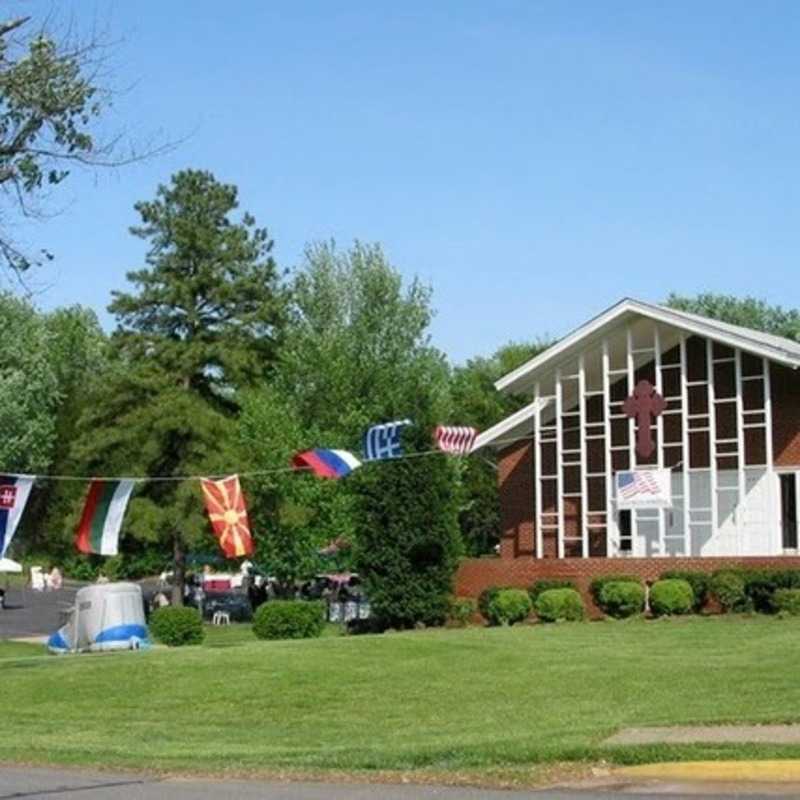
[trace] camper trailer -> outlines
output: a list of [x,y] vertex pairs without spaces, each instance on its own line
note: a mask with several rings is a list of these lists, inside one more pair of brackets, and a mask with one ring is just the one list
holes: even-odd
[[144,607],[141,589],[137,584],[120,582],[87,586],[78,591],[66,623],[48,639],[48,649],[54,654],[137,649],[149,646],[150,642],[145,620]]

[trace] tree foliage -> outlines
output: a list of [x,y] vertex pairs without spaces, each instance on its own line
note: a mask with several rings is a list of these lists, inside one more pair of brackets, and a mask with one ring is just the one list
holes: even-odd
[[0,22],[0,186],[5,189],[4,219],[0,242],[0,260],[17,275],[52,257],[45,248],[32,253],[13,239],[11,215],[35,216],[39,211],[39,204],[51,189],[65,180],[74,166],[115,166],[153,154],[155,149],[124,155],[119,151],[120,136],[104,140],[98,138],[98,122],[111,101],[112,93],[102,82],[101,65],[106,56],[103,43],[95,39],[79,41],[67,30],[60,35],[35,27],[28,16]]
[[4,432],[0,440],[0,469],[15,472],[30,472],[45,471],[52,461],[57,435],[56,415],[61,399],[58,369],[52,358],[53,337],[44,318],[26,301],[5,294],[0,296],[0,429]]
[[[143,223],[131,232],[148,243],[147,266],[127,275],[137,291],[115,294],[110,309],[118,318],[118,328],[112,339],[114,361],[83,423],[86,434],[77,449],[85,468],[94,474],[137,474],[155,476],[218,475],[236,465],[235,418],[238,412],[237,392],[267,375],[283,321],[283,297],[266,229],[258,228],[249,213],[234,219],[238,205],[236,188],[217,181],[209,172],[186,170],[174,175],[169,185],[159,187],[155,200],[135,205]],[[186,548],[214,548],[197,482],[177,481],[145,483],[132,500],[124,530],[129,539],[172,547],[176,564],[176,600],[180,599]]]
[[678,310],[686,311],[733,324],[800,341],[800,311],[796,309],[785,309],[779,305],[770,305],[764,300],[751,297],[738,298],[731,295],[704,293],[692,297],[671,293],[667,299],[667,305]]
[[[495,381],[543,351],[550,344],[545,339],[525,343],[509,343],[501,347],[490,357],[476,357],[454,370],[451,387],[454,419],[458,424],[470,425],[484,431],[520,408],[526,401],[520,397],[502,394],[494,388]],[[466,460],[462,468],[462,500],[459,512],[459,521],[466,549],[470,555],[479,555],[490,552],[499,539],[500,527],[497,475],[490,451]]]
[[[360,451],[361,436],[368,425],[398,418],[443,419],[448,409],[448,369],[444,357],[429,344],[428,328],[432,315],[429,290],[415,280],[406,285],[378,246],[358,243],[348,250],[340,252],[332,242],[308,247],[303,264],[292,277],[290,321],[270,384],[248,394],[240,427],[241,445],[252,469],[285,468],[294,453],[317,446]],[[332,540],[351,542],[357,537],[351,479],[325,482],[310,475],[282,472],[248,481],[252,513],[258,532],[258,557],[288,594],[295,582],[324,567],[318,551]]]
[[[381,463],[361,470],[354,478],[357,495],[357,527],[355,564],[364,581],[367,595],[370,599],[373,619],[380,628],[410,628],[417,624],[439,625],[444,623],[448,613],[454,575],[462,548],[457,516],[457,505],[454,488],[453,464],[443,455],[433,455],[413,460]],[[417,447],[423,446],[428,432],[423,424],[418,430]]]
[[281,354],[280,367],[274,383],[279,390],[291,394],[300,419],[322,431],[346,437],[348,446],[355,447],[365,426],[380,420],[414,415],[417,409],[434,403],[443,410],[447,407],[448,368],[444,355],[430,345],[429,328],[433,315],[430,289],[414,279],[405,288],[401,274],[392,267],[379,245],[356,242],[348,251],[341,251],[332,243],[319,243],[309,247],[292,283],[292,318]]

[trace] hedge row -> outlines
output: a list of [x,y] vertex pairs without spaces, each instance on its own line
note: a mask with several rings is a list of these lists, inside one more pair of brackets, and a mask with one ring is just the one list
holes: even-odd
[[[745,612],[776,613],[800,615],[800,569],[782,569],[727,568],[710,573],[687,570],[666,570],[650,588],[648,605],[654,616],[681,615],[700,611],[712,597],[724,612]],[[533,609],[541,621],[573,620],[585,618],[585,609],[574,583],[568,580],[544,579],[536,582],[528,589],[529,607],[522,598],[521,590],[508,587],[488,587],[478,599],[478,610],[490,624],[512,624],[526,618]],[[644,612],[647,598],[647,592],[640,577],[628,574],[612,574],[594,579],[588,587],[595,603],[606,615],[617,618],[636,616]]]
[[800,569],[764,569],[739,567],[720,569],[710,574],[696,571],[669,571],[662,574],[661,578],[681,578],[689,582],[693,589],[695,597],[694,609],[699,611],[710,597],[715,599],[724,612],[742,612],[755,611],[761,613],[772,614],[781,611],[788,613],[778,600],[778,591],[800,589]]

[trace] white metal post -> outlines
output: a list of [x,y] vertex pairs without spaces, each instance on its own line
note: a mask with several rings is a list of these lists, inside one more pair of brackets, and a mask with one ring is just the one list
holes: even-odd
[[563,456],[562,452],[563,434],[563,422],[562,418],[563,404],[563,389],[561,381],[561,372],[558,368],[555,373],[556,405],[556,460],[557,480],[556,484],[558,520],[557,541],[557,548],[558,558],[564,558],[564,544],[565,522],[563,488]]

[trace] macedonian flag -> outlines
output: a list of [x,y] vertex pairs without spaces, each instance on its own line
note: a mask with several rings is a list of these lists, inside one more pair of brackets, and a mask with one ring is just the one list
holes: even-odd
[[207,511],[213,530],[226,557],[231,558],[252,555],[254,548],[246,506],[237,474],[218,481],[203,478],[202,485]]

